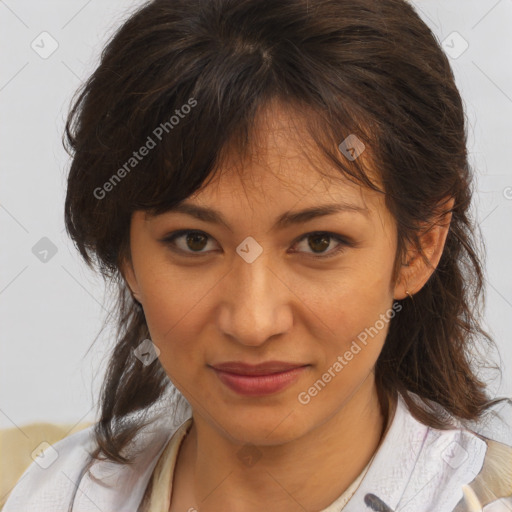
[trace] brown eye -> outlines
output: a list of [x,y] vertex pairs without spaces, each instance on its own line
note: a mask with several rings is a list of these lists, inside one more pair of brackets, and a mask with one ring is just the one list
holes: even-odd
[[[328,258],[336,255],[348,247],[354,246],[354,243],[339,235],[327,232],[317,232],[305,234],[301,237],[296,245],[300,245],[303,241],[307,241],[306,251],[299,250],[294,252],[305,253],[314,258]],[[164,245],[170,246],[173,251],[186,255],[197,256],[205,255],[213,251],[204,250],[207,246],[209,241],[214,239],[205,233],[200,231],[192,230],[179,230],[163,238],[161,241]],[[327,250],[331,245],[334,240],[337,243],[332,250]]]
[[207,237],[203,234],[194,232],[186,235],[186,245],[194,251],[201,251],[205,246]]
[[323,234],[322,235],[309,237],[308,238],[311,242],[307,245],[315,252],[322,252],[329,247],[330,243],[330,236]]
[[[305,252],[315,258],[328,258],[336,255],[348,247],[352,247],[354,244],[345,238],[333,233],[325,232],[317,232],[313,233],[309,233],[300,238],[298,245],[304,241],[307,241],[307,247],[311,251],[296,251],[299,252]],[[338,244],[334,249],[327,251],[326,250],[331,244],[333,240]]]
[[160,241],[166,245],[170,245],[173,250],[191,255],[201,255],[206,254],[211,251],[204,251],[211,237],[205,233],[199,231],[187,230],[181,230],[169,235]]

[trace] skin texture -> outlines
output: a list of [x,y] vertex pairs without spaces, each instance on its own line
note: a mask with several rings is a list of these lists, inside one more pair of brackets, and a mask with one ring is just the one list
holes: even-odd
[[[179,452],[170,510],[233,511],[243,512],[320,510],[336,499],[360,473],[377,449],[386,424],[378,402],[373,369],[387,335],[388,322],[308,404],[299,403],[298,394],[307,390],[347,351],[359,334],[379,320],[397,300],[419,291],[432,272],[412,249],[396,283],[391,280],[397,242],[396,225],[385,205],[383,195],[350,182],[323,162],[321,176],[312,164],[316,153],[300,129],[301,117],[286,108],[271,108],[258,119],[258,137],[252,141],[252,156],[244,162],[242,174],[235,158],[224,158],[220,175],[186,202],[219,210],[232,229],[171,211],[152,218],[141,211],[133,213],[130,236],[131,262],[125,262],[121,270],[135,297],[143,306],[153,343],[160,349],[159,358],[169,377],[192,406],[194,423]],[[229,361],[242,361],[253,364],[273,359],[310,365],[291,386],[271,396],[244,397],[227,388],[208,365]],[[280,229],[272,228],[278,216],[283,213],[331,203],[351,203],[363,211],[344,211]],[[423,237],[423,248],[434,268],[439,261],[449,225],[449,216],[443,226],[432,229]],[[264,251],[250,264],[235,250],[250,235]],[[199,230],[209,236],[187,245],[186,234],[172,243],[160,240],[179,229]],[[340,242],[328,237],[325,247],[315,237],[303,235],[319,231],[340,235],[351,242],[335,254]],[[249,467],[239,456],[240,449],[250,443],[258,461]],[[330,258],[314,258],[315,254],[331,254]]]

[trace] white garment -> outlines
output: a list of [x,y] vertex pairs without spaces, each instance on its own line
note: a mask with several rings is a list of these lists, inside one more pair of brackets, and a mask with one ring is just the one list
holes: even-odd
[[[509,416],[511,406],[503,413],[486,415],[485,421],[473,426],[479,434],[456,425],[452,430],[437,430],[418,422],[409,412],[401,396],[399,396],[395,413],[390,426],[367,472],[355,493],[342,512],[474,512],[464,503],[463,484],[471,487],[483,507],[483,512],[512,512],[512,424]],[[152,473],[162,452],[173,434],[183,424],[170,417],[166,407],[159,407],[153,422],[141,430],[130,447],[137,455],[133,465],[121,465],[96,459],[88,469],[89,455],[95,448],[92,426],[70,436],[52,446],[60,455],[46,470],[35,462],[23,474],[4,505],[3,512],[137,512]]]

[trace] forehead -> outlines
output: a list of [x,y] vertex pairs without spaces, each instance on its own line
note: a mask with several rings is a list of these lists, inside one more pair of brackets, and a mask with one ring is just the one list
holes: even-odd
[[[248,143],[242,152],[233,144],[227,144],[220,155],[215,171],[203,187],[190,196],[188,200],[220,204],[237,200],[268,205],[272,203],[281,204],[293,202],[310,203],[341,201],[355,203],[362,207],[366,207],[366,202],[382,199],[382,195],[362,186],[353,179],[349,179],[325,154],[319,147],[308,131],[309,114],[279,102],[273,102],[256,115]],[[368,173],[374,182],[378,182],[378,178],[366,161],[362,163],[369,169]],[[340,160],[344,158],[336,145],[332,150],[339,155]],[[365,158],[364,152],[359,158]]]

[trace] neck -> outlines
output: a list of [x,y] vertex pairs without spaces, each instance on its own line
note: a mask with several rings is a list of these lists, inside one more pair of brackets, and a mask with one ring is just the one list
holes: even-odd
[[254,463],[250,465],[240,457],[241,446],[214,428],[199,415],[194,415],[193,423],[180,451],[178,465],[182,472],[181,483],[188,480],[190,490],[195,499],[195,507],[200,511],[221,510],[243,512],[253,512],[268,509],[285,511],[308,510],[320,510],[326,507],[345,491],[367,465],[379,446],[388,422],[382,412],[372,374],[346,403],[324,422],[298,438],[282,444],[251,446]]

